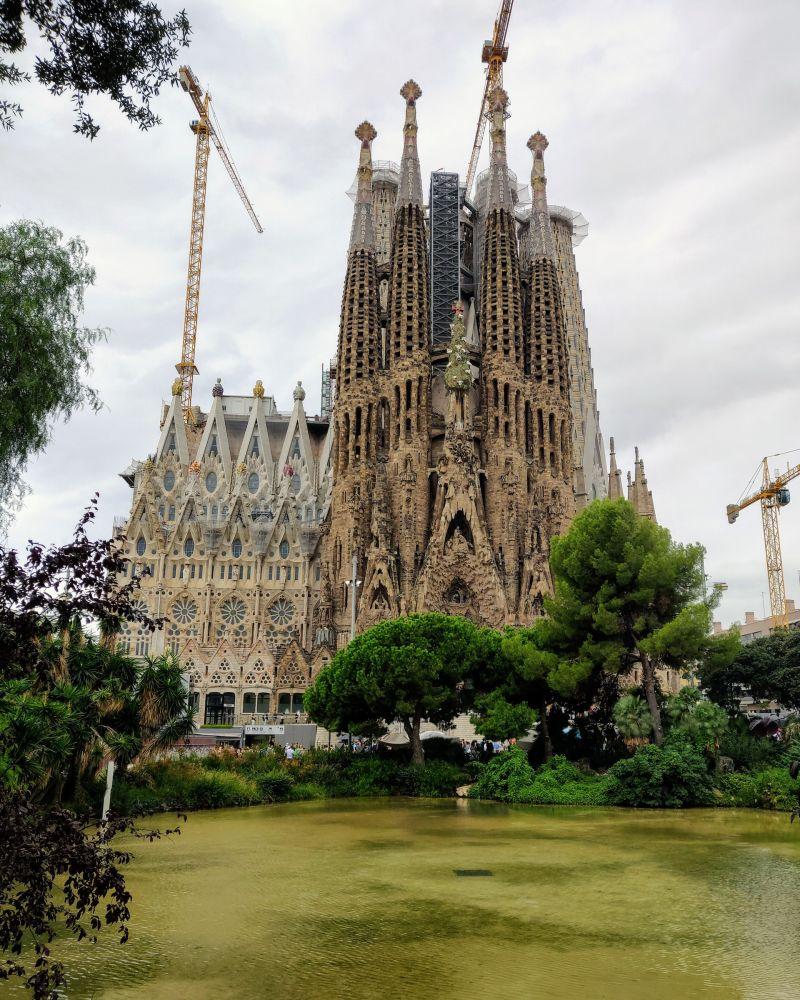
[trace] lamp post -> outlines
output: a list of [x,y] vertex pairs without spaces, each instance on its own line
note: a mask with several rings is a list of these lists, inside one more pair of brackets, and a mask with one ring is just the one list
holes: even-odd
[[[352,569],[351,580],[346,583],[350,589],[350,604],[351,612],[350,641],[354,640],[356,633],[356,616],[357,588],[363,583],[357,577],[357,555],[354,550],[352,557]],[[352,734],[348,731],[348,745],[352,751]]]

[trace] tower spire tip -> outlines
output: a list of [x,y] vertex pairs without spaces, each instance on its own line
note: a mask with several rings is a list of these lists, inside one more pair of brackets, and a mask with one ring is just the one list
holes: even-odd
[[355,136],[363,143],[370,143],[377,137],[377,131],[371,123],[365,120],[355,129]]
[[536,131],[529,139],[526,146],[535,154],[542,154],[548,147],[549,143],[545,135],[540,131]]
[[413,79],[409,79],[400,89],[400,95],[405,100],[407,104],[413,104],[422,95],[422,91],[419,85]]

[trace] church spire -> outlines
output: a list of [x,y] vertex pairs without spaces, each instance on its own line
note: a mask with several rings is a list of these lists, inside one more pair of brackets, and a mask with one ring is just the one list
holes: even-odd
[[408,80],[399,91],[405,102],[404,146],[401,164],[399,189],[395,210],[390,268],[390,280],[388,304],[388,332],[389,367],[395,366],[404,358],[416,353],[419,361],[429,365],[430,323],[428,261],[420,170],[417,148],[416,102],[423,92],[414,80]]
[[546,257],[554,261],[556,257],[554,240],[550,223],[546,194],[546,180],[543,155],[549,144],[547,138],[538,130],[528,141],[527,145],[533,154],[533,163],[531,177],[532,203],[529,236],[530,259],[534,260],[538,257]]
[[614,437],[610,437],[610,459],[609,464],[608,495],[609,499],[619,499],[623,495],[622,491],[621,472],[618,467],[616,458]]
[[507,109],[509,103],[506,91],[500,87],[496,87],[489,96],[489,104],[491,115],[491,134],[492,145],[490,161],[487,200],[487,210],[502,208],[512,211],[513,205],[507,164],[505,122],[509,115]]
[[355,135],[361,141],[361,146],[357,176],[357,190],[349,248],[350,252],[357,249],[375,250],[375,238],[372,199],[372,171],[371,144],[378,134],[370,122],[364,121],[355,129]]
[[404,144],[400,170],[400,179],[396,207],[407,205],[422,206],[422,186],[417,144],[416,102],[422,94],[421,88],[412,78],[404,84],[399,93],[406,101],[406,109],[404,129]]
[[525,347],[526,353],[526,367],[535,382],[542,386],[552,386],[561,399],[569,401],[569,382],[566,323],[556,263],[556,256],[547,203],[543,153],[548,145],[546,137],[538,131],[528,139],[527,145],[533,154],[531,181],[533,192],[533,203],[529,234],[530,288],[530,313]]
[[377,133],[372,125],[365,121],[354,131],[361,144],[358,171],[357,193],[355,202],[341,312],[337,369],[338,396],[352,384],[374,373],[379,323],[379,290],[376,269],[376,256],[372,201],[372,173],[371,144]]
[[522,357],[522,294],[516,231],[506,157],[505,133],[508,99],[506,92],[498,87],[490,94],[489,102],[492,113],[492,147],[486,211],[480,302],[485,361],[492,357],[505,360],[515,368],[521,369]]

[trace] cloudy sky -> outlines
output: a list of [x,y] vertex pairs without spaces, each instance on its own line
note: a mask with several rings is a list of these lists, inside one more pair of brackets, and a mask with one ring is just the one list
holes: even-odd
[[[723,510],[741,494],[761,456],[799,447],[797,373],[800,356],[800,78],[795,57],[800,15],[797,0],[604,0],[518,0],[512,15],[505,83],[510,96],[509,155],[511,166],[524,178],[531,167],[525,139],[538,128],[550,137],[547,164],[550,201],[580,209],[590,221],[590,235],[577,251],[604,436],[614,435],[623,468],[632,463],[634,444],[641,448],[660,521],[679,539],[706,544],[708,575],[730,585],[719,615],[727,623],[763,606],[766,578],[758,508],[749,509],[732,528]],[[194,35],[185,59],[208,88],[265,234],[256,235],[215,153],[210,163],[195,399],[205,406],[217,375],[229,393],[248,393],[257,377],[286,409],[298,378],[307,386],[307,412],[318,412],[320,366],[334,353],[351,205],[344,193],[353,179],[358,150],[352,129],[366,117],[378,128],[375,157],[399,160],[403,109],[397,90],[411,75],[422,85],[419,143],[423,169],[465,170],[482,88],[481,44],[495,17],[495,0],[308,0],[292,4],[266,0],[186,0]],[[33,217],[86,240],[98,279],[87,300],[86,323],[109,328],[108,343],[96,352],[94,379],[106,408],[56,428],[51,446],[28,470],[33,492],[13,527],[10,542],[63,540],[93,490],[102,493],[101,530],[129,508],[129,490],[116,473],[156,446],[161,399],[169,396],[182,325],[194,145],[189,97],[178,89],[164,91],[156,105],[164,125],[141,135],[102,99],[90,103],[103,128],[94,144],[72,134],[71,105],[33,84],[16,89],[26,114],[14,133],[0,136],[0,222]],[[800,598],[800,479],[795,502],[781,516],[788,595]]]

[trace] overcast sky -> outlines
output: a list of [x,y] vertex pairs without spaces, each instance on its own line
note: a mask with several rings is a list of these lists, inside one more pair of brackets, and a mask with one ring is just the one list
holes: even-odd
[[[583,211],[590,223],[589,236],[577,250],[603,433],[615,437],[622,469],[632,465],[634,444],[641,448],[659,519],[679,540],[705,543],[709,578],[730,584],[719,615],[727,623],[768,603],[759,510],[754,506],[729,527],[724,506],[738,498],[762,455],[800,447],[797,425],[800,297],[800,76],[797,65],[800,7],[795,0],[603,0],[517,0],[511,21],[505,83],[511,99],[508,139],[510,165],[524,179],[531,168],[525,141],[538,128],[551,140],[546,156],[549,200]],[[209,171],[195,400],[206,407],[217,375],[229,393],[249,393],[257,377],[286,409],[298,378],[307,386],[306,412],[319,412],[319,368],[334,352],[351,206],[344,193],[354,177],[358,148],[352,129],[366,117],[376,126],[375,157],[400,160],[403,110],[398,88],[412,75],[421,85],[419,146],[423,168],[465,171],[482,89],[481,45],[496,15],[495,0],[347,0],[289,3],[272,0],[186,0],[194,36],[184,57],[208,89],[265,234],[257,235],[213,151]],[[98,278],[87,299],[86,323],[109,328],[108,343],[96,351],[94,381],[107,406],[99,415],[82,414],[55,430],[52,444],[28,471],[33,492],[15,523],[9,541],[63,541],[93,490],[102,493],[101,530],[129,508],[130,490],[116,474],[156,446],[161,399],[169,397],[182,326],[194,145],[189,97],[178,89],[164,91],[156,103],[164,125],[142,135],[103,99],[89,102],[103,130],[93,143],[72,134],[71,104],[33,84],[15,88],[26,115],[11,135],[0,135],[0,223],[30,216],[86,239]],[[800,479],[794,503],[780,516],[788,595],[800,598]]]

